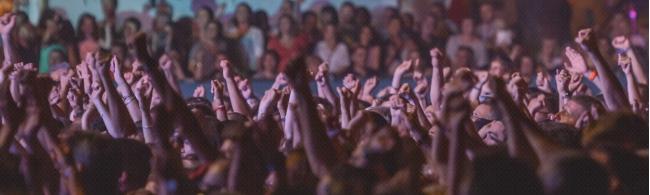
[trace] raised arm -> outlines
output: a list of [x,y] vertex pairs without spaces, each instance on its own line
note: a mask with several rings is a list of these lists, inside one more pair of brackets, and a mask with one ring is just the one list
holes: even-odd
[[154,90],[161,95],[161,105],[165,105],[165,110],[172,111],[173,109],[173,117],[183,133],[190,143],[191,147],[197,152],[202,160],[213,161],[217,156],[216,151],[212,148],[210,143],[203,134],[198,122],[179,94],[174,91],[164,77],[163,73],[158,68],[155,60],[151,57],[147,51],[146,38],[144,34],[138,34],[132,42],[131,45],[133,48],[138,59],[143,62],[145,71],[150,78]]
[[129,103],[128,101],[132,101],[136,100],[132,96],[127,99],[123,101],[112,81],[110,77],[108,61],[104,62],[101,62],[96,58],[94,66],[100,79],[107,98],[107,102],[110,118],[110,122],[114,127],[115,132],[110,135],[116,138],[122,138],[137,132],[135,124],[129,115],[128,110],[124,103]]
[[627,55],[630,59],[633,75],[637,82],[641,84],[646,85],[648,84],[648,79],[646,74],[634,51],[630,46],[629,39],[624,36],[617,36],[619,37],[615,37],[612,41],[612,46],[621,54]]
[[432,105],[436,111],[440,110],[441,94],[442,89],[444,84],[443,77],[443,69],[442,65],[443,57],[443,53],[439,49],[435,48],[430,51],[432,68],[432,73],[430,93],[430,100]]
[[130,86],[124,77],[123,71],[122,70],[122,66],[119,64],[116,56],[113,56],[110,62],[113,70],[113,77],[117,84],[117,90],[125,104],[129,115],[133,121],[141,121],[141,115],[139,112],[139,108],[138,103],[135,98]]
[[628,97],[629,102],[632,107],[632,111],[636,113],[640,113],[640,112],[643,107],[643,102],[640,95],[638,88],[637,80],[635,78],[634,69],[631,62],[631,59],[623,54],[618,54],[618,64],[622,69],[625,74],[626,80],[626,85]]
[[7,13],[0,17],[0,34],[2,39],[2,43],[4,55],[4,61],[8,64],[12,64],[16,61],[14,53],[13,47],[11,44],[11,40],[10,33],[15,23],[15,15],[12,13]]
[[628,110],[629,106],[623,87],[621,86],[615,76],[614,72],[608,67],[604,58],[598,49],[597,40],[591,29],[583,29],[578,32],[578,35],[575,40],[581,47],[586,54],[588,59],[593,63],[597,72],[600,81],[597,83],[604,97],[608,109],[612,111],[622,110]]
[[395,69],[391,84],[391,87],[396,90],[401,86],[401,79],[404,74],[412,69],[413,65],[413,61],[411,60],[406,60],[408,61],[404,61]]
[[224,77],[228,94],[234,112],[236,112],[248,117],[251,117],[250,108],[242,94],[238,86],[238,84],[235,80],[232,72],[230,62],[226,60],[222,60],[220,63],[220,67],[222,68],[223,77]]
[[320,64],[318,68],[318,72],[315,74],[314,78],[317,84],[317,88],[319,92],[319,96],[326,99],[331,104],[335,107],[339,105],[339,101],[336,96],[329,81],[328,70],[328,64],[324,62],[324,63]]
[[288,67],[287,75],[291,84],[296,91],[296,97],[297,113],[296,117],[298,121],[299,128],[307,156],[307,158],[313,173],[321,178],[329,173],[331,169],[337,161],[337,157],[332,143],[328,138],[324,124],[320,120],[315,105],[316,105],[311,94],[309,86],[309,77],[304,65],[304,59],[296,61]]

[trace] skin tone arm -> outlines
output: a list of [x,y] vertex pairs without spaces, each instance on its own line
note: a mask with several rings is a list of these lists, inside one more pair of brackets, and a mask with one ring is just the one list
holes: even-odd
[[317,88],[319,92],[319,96],[326,99],[334,106],[338,106],[339,104],[337,97],[333,91],[331,85],[329,81],[328,72],[328,65],[327,63],[323,63],[319,65],[317,74],[315,76],[315,80],[317,84]]
[[221,67],[223,72],[223,76],[226,82],[226,87],[230,100],[234,112],[236,112],[248,117],[251,117],[250,108],[242,94],[238,86],[238,84],[234,79],[231,68],[230,62],[226,60],[222,60],[220,63],[220,67]]
[[642,66],[633,50],[632,50],[630,46],[629,39],[624,36],[617,36],[619,37],[615,37],[612,41],[612,46],[619,51],[624,51],[624,55],[625,53],[630,59],[633,74],[636,79],[638,83],[645,85],[649,84],[648,83],[648,79]]
[[[95,68],[98,72],[99,77],[107,98],[107,103],[109,111],[110,118],[110,122],[113,126],[115,131],[110,135],[116,138],[122,138],[137,132],[135,124],[128,114],[129,113],[125,103],[131,103],[129,102],[123,102],[109,75],[109,66],[105,63],[100,62],[96,59],[94,64]],[[131,96],[132,99],[127,101],[132,101],[135,99]]]
[[131,88],[125,79],[124,76],[121,65],[119,64],[116,56],[113,56],[110,62],[113,70],[113,77],[117,84],[117,90],[122,97],[123,100],[129,114],[129,115],[133,121],[141,121],[141,115],[139,112],[139,108],[138,103],[135,99],[133,92]]
[[430,91],[430,100],[433,107],[436,111],[440,109],[441,93],[442,88],[444,84],[443,81],[443,75],[442,66],[441,62],[443,61],[443,56],[444,56],[440,50],[435,48],[430,51],[432,68],[431,88]]
[[[489,84],[495,95],[495,102],[497,110],[502,116],[509,138],[507,144],[510,155],[517,158],[526,160],[536,166],[540,162],[536,159],[549,159],[553,153],[557,152],[563,149],[562,147],[552,141],[544,135],[534,121],[530,118],[526,116],[522,109],[519,109],[510,95],[505,88],[505,83],[501,80],[497,78],[490,78]],[[532,155],[536,153],[536,157]]]
[[618,64],[622,69],[625,74],[626,78],[626,84],[628,95],[628,100],[632,108],[633,112],[638,113],[641,111],[643,102],[640,95],[637,82],[634,76],[634,69],[631,62],[631,59],[624,55],[626,54],[619,54],[618,59]]
[[410,71],[413,66],[413,61],[411,60],[406,60],[408,61],[404,61],[395,69],[391,84],[391,88],[392,87],[397,90],[401,85],[401,79],[404,74],[409,71]]
[[12,63],[16,61],[13,48],[11,44],[10,33],[15,23],[15,15],[11,13],[7,13],[0,17],[0,34],[2,38],[2,43],[3,47],[4,57],[6,64],[14,64]]
[[90,96],[90,98],[93,103],[93,104],[103,121],[109,134],[113,136],[119,134],[119,130],[116,130],[114,125],[111,121],[110,114],[106,106],[102,100],[102,97],[104,93],[103,90],[103,86],[102,88],[100,84],[96,84],[93,88],[93,90]]
[[591,29],[583,29],[578,32],[578,35],[575,40],[580,45],[587,55],[587,58],[591,60],[594,65],[599,77],[600,81],[597,83],[604,97],[608,109],[612,111],[621,110],[629,110],[629,106],[623,87],[618,82],[612,70],[607,66],[606,62],[598,49],[596,38]]
[[212,161],[216,159],[217,155],[216,151],[212,148],[210,143],[200,130],[201,128],[191,112],[180,95],[173,91],[171,87],[164,77],[163,73],[159,70],[155,61],[147,52],[146,39],[146,35],[141,33],[136,36],[131,45],[135,51],[137,57],[142,63],[143,61],[145,71],[150,78],[154,90],[161,95],[161,105],[165,106],[164,110],[173,110],[174,116],[182,132],[188,140],[191,146],[198,154],[199,158],[205,161]]
[[303,64],[290,64],[288,70],[287,75],[291,84],[296,92],[297,117],[303,143],[307,156],[308,161],[313,172],[316,176],[321,177],[326,176],[337,161],[336,153],[334,149],[333,143],[329,140],[325,131],[325,127],[318,117],[318,113],[314,105],[316,105],[311,94],[308,84],[308,75]]
[[180,93],[180,88],[178,82],[177,76],[174,72],[174,62],[167,54],[160,56],[159,63],[163,71],[164,75],[166,79],[169,83],[172,88],[175,92]]
[[223,121],[227,120],[227,111],[224,103],[222,97],[223,99],[223,92],[224,86],[220,81],[216,80],[212,80],[211,83],[211,91],[213,95],[212,108],[215,112],[216,116],[219,121]]
[[152,144],[156,142],[155,137],[153,134],[153,122],[152,118],[150,114],[151,92],[151,87],[147,80],[143,78],[136,83],[135,96],[138,101],[140,111],[142,120],[143,134],[144,140],[146,144]]

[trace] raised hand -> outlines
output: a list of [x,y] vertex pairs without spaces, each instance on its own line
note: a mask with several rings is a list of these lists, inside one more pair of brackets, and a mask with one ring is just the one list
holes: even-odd
[[204,97],[205,95],[205,88],[201,85],[200,85],[196,87],[193,93],[193,97]]
[[577,37],[575,38],[575,42],[585,49],[596,51],[598,50],[597,41],[593,31],[589,28],[585,29],[583,29],[579,31]]
[[159,63],[161,68],[165,71],[170,71],[172,68],[173,62],[166,53],[159,58]]
[[327,62],[324,62],[320,64],[318,68],[318,71],[314,76],[315,81],[321,86],[322,86],[326,85],[328,69],[328,65]]
[[578,73],[582,74],[588,71],[588,68],[586,63],[583,57],[580,53],[573,49],[569,47],[565,47],[565,54],[568,59],[570,63],[564,63],[565,69],[569,70],[571,72]]
[[413,60],[405,60],[407,61],[403,61],[395,70],[394,74],[397,75],[402,75],[408,71],[413,67]]
[[558,70],[555,76],[557,87],[558,92],[562,93],[568,93],[569,91],[569,82],[571,78],[570,74],[565,70],[563,69],[559,70]]
[[366,95],[370,95],[373,90],[376,86],[377,82],[377,77],[375,76],[372,77],[366,80],[363,87],[362,94]]
[[0,17],[0,34],[4,37],[8,37],[9,34],[14,26],[15,22],[15,15],[11,13],[7,13]]
[[629,57],[627,55],[623,54],[618,54],[618,58],[617,63],[621,68],[625,74],[629,74],[631,75],[633,74],[631,66],[631,61]]
[[537,88],[540,90],[550,94],[552,93],[552,90],[550,85],[550,81],[547,75],[542,72],[538,72],[537,74],[536,81]]
[[231,68],[230,62],[227,60],[221,60],[219,63],[220,69],[221,67],[223,77],[226,78],[232,78],[233,76],[233,74]]
[[570,80],[568,86],[569,91],[573,93],[575,92],[585,84],[582,83],[583,77],[583,75],[574,73],[572,75],[570,72]]
[[612,45],[617,51],[622,52],[627,51],[629,48],[630,50],[630,44],[628,39],[624,36],[616,36],[612,41]]
[[247,79],[242,79],[244,80],[240,80],[236,83],[238,83],[238,88],[239,88],[241,92],[244,97],[244,98],[248,99],[253,98],[253,92],[251,88],[250,81]]
[[417,94],[421,96],[425,96],[427,91],[428,85],[429,85],[427,80],[423,75],[421,72],[415,72],[413,77],[416,82],[416,85],[414,91]]
[[430,50],[431,62],[432,66],[437,67],[438,67],[443,60],[444,60],[444,56],[441,51],[437,48],[434,48]]

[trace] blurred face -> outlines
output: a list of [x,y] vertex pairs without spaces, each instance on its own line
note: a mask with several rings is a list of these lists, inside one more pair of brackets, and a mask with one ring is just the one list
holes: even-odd
[[64,61],[64,54],[58,51],[54,51],[50,53],[49,60],[48,62],[50,65],[55,64],[63,63]]
[[323,35],[325,40],[334,41],[336,40],[336,27],[333,25],[327,25],[324,31]]
[[102,5],[101,3],[104,12],[107,13],[111,13],[115,11],[114,2],[115,1],[117,0],[102,0]]
[[462,22],[461,28],[462,34],[466,35],[470,35],[473,34],[474,30],[474,25],[472,19],[464,19]]
[[526,56],[522,58],[520,66],[520,71],[522,75],[531,75],[535,74],[534,65],[532,59],[528,56]]
[[339,12],[339,17],[342,22],[348,22],[352,21],[352,17],[354,16],[354,8],[351,6],[344,6],[343,8],[342,6]]
[[356,66],[365,66],[366,56],[366,49],[362,48],[356,48],[354,52],[352,57],[353,65]]
[[94,22],[89,18],[85,18],[82,22],[82,26],[81,26],[83,34],[89,35],[93,33],[95,29],[94,28]]
[[274,70],[277,66],[277,59],[275,59],[272,55],[268,54],[264,56],[263,64],[264,70],[269,71],[270,71]]
[[583,113],[587,111],[588,110],[573,100],[569,100],[563,105],[564,112],[558,113],[559,117],[559,122],[571,125],[575,125],[575,124],[578,119]]
[[290,35],[291,29],[291,23],[290,19],[286,17],[282,17],[282,19],[280,21],[280,32],[284,35]]
[[210,16],[208,12],[204,9],[201,9],[197,12],[196,17],[196,21],[199,26],[203,26],[210,20]]
[[494,76],[502,76],[506,74],[506,70],[501,61],[497,60],[493,60],[490,64],[489,74],[493,75]]
[[127,22],[129,23],[126,23],[123,32],[125,37],[131,37],[131,36],[136,34],[137,32],[137,28],[135,24],[131,22]]
[[496,145],[505,142],[506,140],[505,128],[502,122],[498,121],[494,121],[489,123],[479,130],[478,134],[487,145]]
[[388,28],[388,31],[390,35],[399,35],[399,34],[401,30],[401,25],[399,20],[395,18],[390,20]]
[[209,40],[215,40],[218,35],[218,30],[219,32],[218,25],[214,23],[210,23],[206,26],[205,33],[205,38]]
[[460,67],[469,67],[471,62],[471,57],[472,59],[471,53],[463,49],[457,51],[455,55],[455,61],[457,66]]
[[372,32],[370,28],[366,26],[361,29],[360,36],[359,38],[361,43],[364,45],[366,45],[372,40],[373,36]]
[[241,5],[237,7],[236,14],[236,20],[240,23],[248,23],[248,18],[250,17],[250,13],[249,15],[248,11],[245,6]]
[[182,163],[184,168],[187,169],[193,169],[199,166],[200,162],[198,156],[187,140],[184,140],[182,149],[181,150]]
[[235,143],[233,140],[229,139],[228,139],[224,141],[224,142],[220,148],[220,152],[222,152],[223,153],[225,158],[227,159],[231,159],[234,153],[235,147]]
[[493,8],[491,5],[487,4],[482,4],[480,8],[480,16],[482,21],[485,22],[491,22],[494,17],[494,13]]
[[317,25],[317,19],[314,15],[310,15],[304,18],[306,19],[303,21],[303,25],[304,29],[312,29],[316,27]]

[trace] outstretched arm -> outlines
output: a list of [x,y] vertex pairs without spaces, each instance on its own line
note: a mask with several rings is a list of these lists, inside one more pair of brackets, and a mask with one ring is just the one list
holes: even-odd
[[320,121],[310,89],[308,85],[309,81],[308,74],[305,68],[304,64],[300,64],[296,63],[289,66],[287,75],[291,84],[294,88],[296,97],[297,113],[296,117],[298,121],[299,128],[309,163],[314,174],[322,178],[324,176],[328,173],[337,161],[335,151],[331,142],[328,138],[324,124]]
[[222,60],[220,63],[223,72],[223,76],[225,80],[227,90],[233,110],[233,111],[241,114],[247,117],[251,117],[250,108],[242,94],[238,86],[238,84],[234,79],[231,68],[230,62],[226,60]]
[[604,97],[608,109],[614,111],[623,109],[628,111],[629,106],[623,87],[619,84],[612,70],[608,67],[604,58],[598,50],[597,41],[595,36],[591,29],[584,29],[579,31],[576,41],[586,53],[588,59],[590,59],[594,65],[598,75],[600,82],[597,83]]
[[619,37],[615,37],[612,41],[612,45],[616,50],[622,54],[627,55],[630,59],[631,65],[634,78],[641,84],[646,85],[648,84],[648,79],[642,66],[637,58],[636,54],[630,46],[629,39],[624,36],[617,36]]
[[217,156],[216,151],[212,148],[210,143],[202,133],[200,130],[201,128],[195,117],[184,102],[180,94],[176,93],[165,79],[163,73],[158,68],[156,62],[149,54],[147,50],[145,34],[137,34],[131,45],[134,49],[137,57],[145,66],[145,71],[151,79],[151,83],[153,87],[161,96],[161,105],[165,105],[165,110],[172,111],[173,109],[174,117],[182,132],[188,140],[193,148],[199,155],[202,160],[213,161]]
[[442,64],[443,56],[442,52],[439,49],[435,48],[430,51],[432,68],[432,76],[431,81],[430,98],[431,104],[437,112],[440,109],[441,93],[443,85],[444,85],[443,78]]
[[110,118],[110,122],[113,126],[115,131],[112,135],[113,137],[120,138],[125,137],[134,133],[137,132],[135,124],[128,114],[129,113],[125,103],[131,103],[129,101],[133,101],[136,99],[131,96],[130,99],[127,99],[123,102],[116,88],[113,84],[113,82],[110,78],[109,69],[109,65],[105,62],[101,62],[96,58],[94,66],[100,79],[107,98],[107,102],[109,111]]
[[13,47],[11,44],[11,40],[10,33],[15,23],[15,15],[11,13],[7,13],[0,17],[0,34],[2,39],[2,43],[4,55],[5,64],[12,64],[16,61],[14,53]]
[[626,78],[626,84],[628,95],[628,100],[632,108],[632,112],[639,113],[643,107],[642,104],[643,104],[638,88],[637,81],[634,76],[634,69],[631,64],[631,59],[624,55],[626,54],[619,54],[618,59],[618,64],[622,69],[625,74]]

